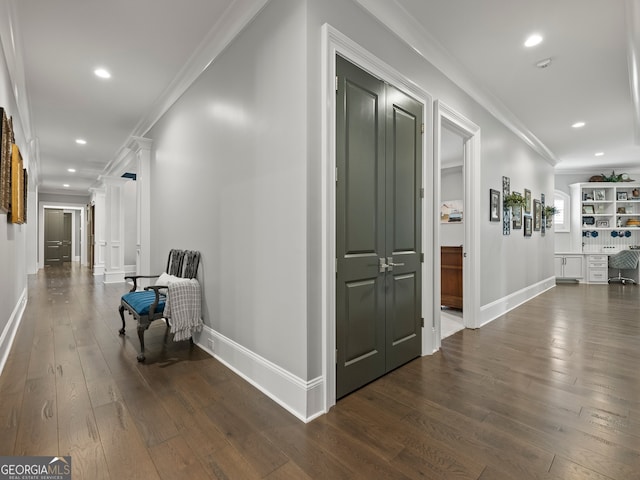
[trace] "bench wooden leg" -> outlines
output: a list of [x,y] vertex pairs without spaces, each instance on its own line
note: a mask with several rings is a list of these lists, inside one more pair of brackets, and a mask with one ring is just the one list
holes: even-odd
[[145,349],[144,342],[144,333],[146,329],[145,327],[138,326],[137,330],[141,348],[140,352],[137,357],[138,362],[143,362],[145,361],[145,357],[144,353]]
[[125,334],[125,327],[124,310],[124,306],[122,305],[121,304],[119,308],[119,312],[122,322],[122,327],[119,331],[120,336]]

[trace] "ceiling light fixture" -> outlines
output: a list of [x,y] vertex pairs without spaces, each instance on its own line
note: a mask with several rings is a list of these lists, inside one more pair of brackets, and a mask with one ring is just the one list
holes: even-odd
[[94,74],[99,77],[104,79],[108,79],[112,77],[111,76],[110,72],[103,68],[98,68],[94,70]]
[[599,152],[595,153],[595,156],[598,157],[604,156],[604,152]]
[[585,126],[586,125],[585,122],[581,121],[577,122],[572,125],[572,128],[581,128]]
[[68,172],[73,173],[77,172],[75,171],[77,170],[73,168],[69,168],[68,171]]
[[537,45],[541,43],[543,39],[543,37],[536,33],[531,35],[525,40],[524,46],[529,48]]
[[75,142],[80,145],[85,145],[87,143],[86,140],[82,139],[78,138],[80,139],[76,139]]
[[65,188],[69,188],[71,186],[68,184],[63,184],[64,189]]

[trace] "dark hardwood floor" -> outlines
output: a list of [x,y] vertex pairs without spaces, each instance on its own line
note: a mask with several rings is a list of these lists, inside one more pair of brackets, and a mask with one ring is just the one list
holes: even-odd
[[0,455],[72,455],[73,479],[333,479],[591,479],[640,480],[640,288],[635,286],[560,285],[477,331],[464,330],[444,340],[441,352],[414,361],[340,401],[329,413],[305,425],[190,342],[165,342],[165,327],[157,321],[147,334],[147,364],[136,362],[137,337],[132,324],[125,339],[118,336],[119,320],[117,309],[125,284],[106,285],[95,281],[87,270],[77,267],[51,268],[29,278],[29,302],[0,382]]

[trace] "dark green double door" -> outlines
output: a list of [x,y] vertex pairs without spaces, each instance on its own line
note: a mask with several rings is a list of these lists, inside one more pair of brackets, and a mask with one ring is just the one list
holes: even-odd
[[45,209],[44,233],[45,241],[45,253],[44,264],[47,266],[60,264],[71,261],[72,229],[72,214],[59,209]]
[[421,251],[422,104],[338,56],[337,61],[337,80],[336,159],[337,163],[336,234],[337,267],[336,316],[336,344],[337,348],[336,397],[340,398],[421,354]]

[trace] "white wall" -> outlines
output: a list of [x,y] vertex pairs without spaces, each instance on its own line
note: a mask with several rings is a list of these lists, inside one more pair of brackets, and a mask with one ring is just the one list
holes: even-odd
[[[27,240],[27,225],[17,225],[8,222],[6,213],[0,212],[0,373],[4,366],[10,347],[14,333],[22,314],[27,297],[27,264],[26,260]],[[5,58],[4,45],[0,52],[0,105],[12,116],[16,142],[20,149],[22,155],[25,168],[29,169],[30,152],[24,137],[21,119],[18,113]],[[35,222],[36,215],[34,211],[28,211],[28,222]],[[32,201],[27,204],[32,206]]]
[[152,261],[157,269],[163,269],[169,248],[197,249],[202,253],[199,277],[203,286],[205,323],[218,333],[302,379],[306,378],[307,256],[306,79],[305,3],[298,0],[276,0],[269,3],[260,14],[213,63],[146,136],[154,140],[154,156],[151,167],[152,243]]

